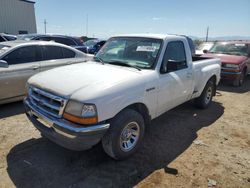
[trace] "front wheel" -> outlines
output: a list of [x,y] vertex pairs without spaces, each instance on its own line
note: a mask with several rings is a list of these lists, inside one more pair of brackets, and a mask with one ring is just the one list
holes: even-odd
[[233,81],[233,86],[238,87],[242,86],[244,82],[245,76],[246,75],[245,71],[242,71],[242,72],[239,77],[238,79],[237,77],[237,79]]
[[213,81],[211,80],[209,80],[206,85],[202,93],[199,97],[194,100],[195,106],[198,106],[196,107],[204,109],[207,108],[209,106],[212,100],[213,96],[215,92],[215,85]]
[[110,128],[104,136],[102,140],[102,145],[105,152],[110,156],[115,159],[120,160],[124,159],[130,156],[136,152],[140,145],[144,135],[145,126],[144,124],[144,120],[141,114],[134,110],[130,109],[125,109],[117,115],[111,120]]

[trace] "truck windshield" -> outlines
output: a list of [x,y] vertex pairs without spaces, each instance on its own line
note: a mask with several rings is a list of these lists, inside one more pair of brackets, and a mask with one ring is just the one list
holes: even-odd
[[248,52],[248,48],[247,44],[242,43],[238,44],[234,43],[217,43],[219,44],[215,44],[209,51],[211,53],[217,53],[233,55],[243,56],[247,56]]
[[130,66],[138,67],[139,68],[152,69],[157,61],[159,55],[162,42],[162,40],[160,39],[156,39],[137,37],[115,37],[110,39],[109,39],[104,46],[96,55],[97,59],[101,59],[103,63],[111,63],[115,65],[118,65],[123,66],[126,64]]

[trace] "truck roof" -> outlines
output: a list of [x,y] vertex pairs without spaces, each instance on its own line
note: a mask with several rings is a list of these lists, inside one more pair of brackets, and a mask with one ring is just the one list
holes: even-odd
[[169,37],[174,38],[185,38],[185,37],[180,35],[166,34],[124,34],[120,35],[113,36],[115,37],[142,37],[149,38],[162,39],[171,38]]

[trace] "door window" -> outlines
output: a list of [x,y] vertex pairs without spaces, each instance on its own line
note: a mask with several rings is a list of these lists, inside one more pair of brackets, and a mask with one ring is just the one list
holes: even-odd
[[75,44],[73,40],[66,38],[57,37],[53,37],[53,39],[52,40],[56,42],[70,46],[74,46]]
[[0,42],[6,41],[5,40],[1,35],[0,37]]
[[179,41],[175,41],[173,42],[169,42],[166,49],[163,60],[161,68],[161,73],[165,73],[179,70],[187,68],[187,63],[185,49],[183,42]]
[[25,47],[22,47],[15,50],[6,55],[3,59],[3,60],[7,61],[9,65],[19,64],[24,63],[34,62],[37,61],[36,54],[36,46],[29,46]]
[[64,58],[63,55],[62,48],[57,46],[44,46],[42,47],[43,55],[43,59],[46,60],[62,59]]
[[74,58],[76,54],[75,53],[74,51],[64,48],[62,48],[63,54],[65,59],[66,58]]

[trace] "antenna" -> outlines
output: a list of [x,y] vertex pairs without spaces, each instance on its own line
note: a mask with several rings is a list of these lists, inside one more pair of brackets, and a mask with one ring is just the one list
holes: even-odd
[[44,23],[44,29],[46,35],[46,27],[48,23],[45,18]]

